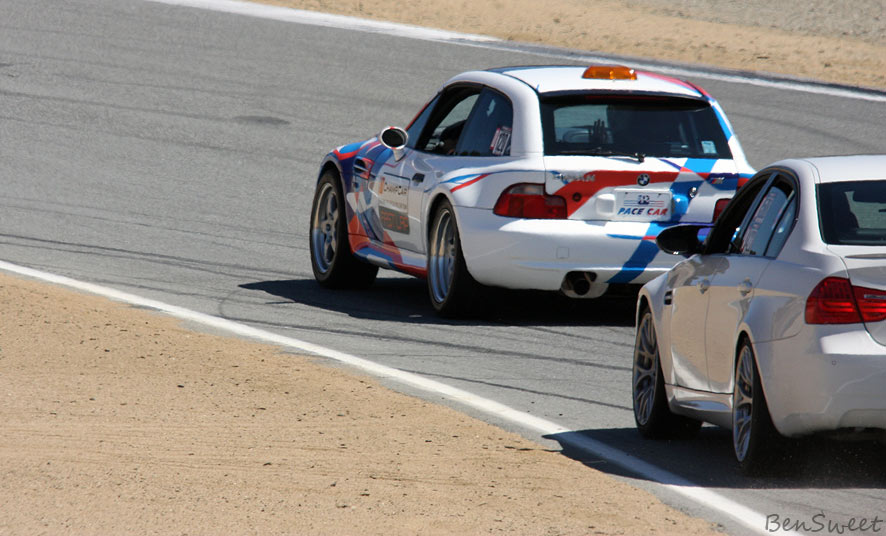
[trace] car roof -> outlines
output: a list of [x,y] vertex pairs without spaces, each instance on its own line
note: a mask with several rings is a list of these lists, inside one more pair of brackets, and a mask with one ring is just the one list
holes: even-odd
[[[886,154],[879,155],[862,155],[830,156],[795,159],[794,162],[803,162],[817,169],[818,181],[824,183],[854,180],[877,179],[886,179]],[[790,160],[783,162],[789,164]]]
[[704,98],[708,95],[700,88],[682,80],[644,71],[634,71],[637,79],[618,79],[584,78],[583,75],[589,66],[566,66],[545,65],[541,66],[524,66],[496,68],[489,71],[520,80],[534,89],[537,93],[542,94],[575,92],[636,93],[667,95],[695,98]]

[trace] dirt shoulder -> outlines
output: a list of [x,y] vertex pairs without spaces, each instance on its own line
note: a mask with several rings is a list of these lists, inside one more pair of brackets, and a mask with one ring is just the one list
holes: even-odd
[[397,0],[259,0],[264,3],[499,37],[506,40],[562,46],[568,48],[797,76],[844,84],[886,88],[886,7],[881,0],[854,0],[850,3],[830,0],[742,0],[596,0],[592,2],[581,0],[455,0],[443,2],[404,2]]
[[372,379],[329,368],[270,346],[189,331],[170,318],[53,286],[0,274],[0,424],[0,534],[104,534],[127,533],[178,534],[521,534],[544,535],[630,534],[712,534],[710,525],[667,507],[653,497],[558,453],[447,408],[387,390]]

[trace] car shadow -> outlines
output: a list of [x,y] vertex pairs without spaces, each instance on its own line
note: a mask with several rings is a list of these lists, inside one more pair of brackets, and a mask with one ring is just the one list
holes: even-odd
[[439,317],[431,307],[425,282],[418,278],[378,278],[370,288],[360,290],[323,288],[312,279],[280,280],[263,281],[241,284],[239,288],[264,292],[282,300],[345,314],[355,318],[425,324],[488,325],[539,325],[543,326],[580,325],[633,326],[636,295],[636,288],[620,289],[618,293],[595,299],[572,299],[552,292],[519,291],[491,288],[485,289],[481,307],[469,318],[452,320]]
[[[704,426],[696,438],[685,440],[646,440],[633,428],[583,430],[545,436],[560,443],[563,454],[596,469],[613,475],[644,479],[649,478],[599,457],[590,456],[579,446],[587,439],[624,452],[640,462],[646,462],[694,485],[704,487],[746,489],[801,489],[808,488],[841,489],[855,488],[880,489],[886,485],[886,458],[882,457],[883,445],[873,440],[844,441],[815,437],[792,442],[783,460],[779,462],[771,474],[758,477],[748,477],[741,474],[732,452],[731,432],[716,426]],[[676,481],[665,483],[681,484]]]

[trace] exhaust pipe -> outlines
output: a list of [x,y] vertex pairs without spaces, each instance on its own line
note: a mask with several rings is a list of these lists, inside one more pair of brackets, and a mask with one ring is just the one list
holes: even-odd
[[588,279],[590,279],[583,273],[578,273],[573,275],[570,281],[573,291],[576,295],[582,296],[586,295],[590,289],[591,283]]
[[567,274],[561,286],[561,290],[566,296],[574,298],[595,298],[604,294],[609,284],[595,282],[596,278],[596,273],[592,272],[574,271]]

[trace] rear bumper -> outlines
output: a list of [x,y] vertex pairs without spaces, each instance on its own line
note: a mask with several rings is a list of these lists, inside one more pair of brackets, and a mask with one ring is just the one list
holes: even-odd
[[862,428],[886,429],[886,348],[872,339],[862,326],[847,331],[847,326],[807,326],[797,337],[755,345],[766,397],[774,424],[783,435],[794,436],[845,429]]
[[595,284],[643,283],[668,270],[682,258],[660,252],[653,239],[664,226],[642,222],[619,222],[564,220],[519,219],[497,216],[489,210],[459,207],[458,212],[461,243],[468,269],[474,278],[484,284],[516,289],[559,290],[568,272],[591,272],[596,274]]

